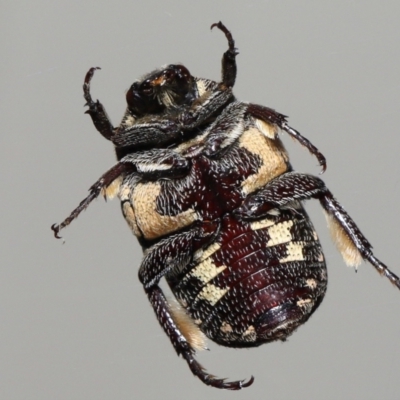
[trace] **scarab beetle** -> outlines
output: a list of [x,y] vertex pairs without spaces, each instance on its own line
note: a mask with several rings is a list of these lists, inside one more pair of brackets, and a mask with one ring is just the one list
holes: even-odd
[[[364,258],[400,289],[400,279],[372,254],[372,247],[348,214],[335,199],[320,178],[293,171],[287,154],[278,136],[279,131],[285,131],[315,155],[324,172],[326,165],[325,158],[309,141],[288,125],[286,117],[270,108],[236,100],[232,91],[236,76],[236,50],[231,33],[221,22],[212,25],[225,33],[229,47],[222,57],[222,82],[193,77],[184,65],[169,65],[148,74],[131,85],[126,95],[127,108],[119,127],[113,127],[101,102],[93,101],[90,92],[90,83],[96,68],[91,68],[85,78],[83,89],[88,111],[97,130],[114,144],[118,163],[104,174],[90,189],[90,193],[63,223],[52,226],[55,236],[99,195],[120,197],[124,217],[143,248],[144,256],[139,272],[139,277],[158,320],[178,354],[186,360],[192,372],[206,384],[214,387],[234,390],[249,386],[255,380],[227,382],[208,373],[194,358],[195,351],[205,347],[205,336],[225,347],[253,347],[276,340],[285,340],[297,327],[306,322],[322,301],[327,287],[327,275],[325,259],[316,233],[301,201],[313,198],[318,199],[326,213],[332,236],[346,263],[356,267]],[[177,300],[177,304],[168,303],[158,283],[164,276]]]

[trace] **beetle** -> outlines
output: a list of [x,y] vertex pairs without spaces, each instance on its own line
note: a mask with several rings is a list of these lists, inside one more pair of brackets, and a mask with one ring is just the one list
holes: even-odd
[[[100,194],[107,198],[119,196],[124,217],[143,248],[144,256],[139,271],[139,279],[161,326],[169,338],[176,352],[184,358],[193,374],[206,384],[217,388],[237,390],[251,385],[254,380],[229,382],[207,373],[194,357],[196,351],[206,348],[205,336],[223,346],[239,348],[254,347],[276,340],[284,340],[309,318],[322,302],[327,286],[327,272],[325,260],[317,234],[301,203],[307,199],[318,199],[326,215],[332,237],[346,264],[355,267],[364,259],[400,289],[400,279],[373,255],[371,245],[354,222],[319,177],[294,171],[278,133],[283,130],[308,149],[317,159],[324,173],[327,161],[315,146],[287,123],[287,117],[268,107],[237,101],[232,91],[236,77],[236,57],[238,53],[231,32],[221,23],[211,25],[222,31],[228,41],[228,49],[222,57],[222,78],[220,82],[194,77],[182,64],[172,64],[153,71],[134,82],[126,93],[127,107],[120,126],[113,127],[103,105],[91,98],[90,85],[96,68],[91,68],[86,75],[83,87],[87,110],[97,130],[114,145],[118,162],[89,189],[89,194],[63,222],[52,226],[55,236],[68,225]],[[168,301],[159,286],[162,277],[166,280],[178,302]]]

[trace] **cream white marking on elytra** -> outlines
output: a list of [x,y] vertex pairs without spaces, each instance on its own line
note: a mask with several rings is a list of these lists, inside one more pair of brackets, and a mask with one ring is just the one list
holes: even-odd
[[233,329],[231,325],[225,321],[221,323],[220,331],[226,334],[229,333],[233,332]]
[[199,299],[205,300],[211,304],[211,305],[215,305],[229,290],[229,288],[228,287],[223,289],[216,286],[212,284],[207,284],[200,292],[197,297]]
[[256,341],[257,339],[257,335],[254,326],[250,325],[242,335],[242,338],[247,341]]
[[307,279],[306,282],[307,287],[309,287],[311,289],[315,289],[317,287],[317,283],[315,279]]
[[298,301],[297,301],[296,305],[299,307],[304,308],[308,308],[312,307],[313,303],[314,303],[312,299],[302,299]]
[[269,227],[275,225],[275,221],[267,219],[264,219],[264,220],[252,222],[250,225],[251,229],[254,230],[265,229],[263,228]]
[[214,264],[211,258],[207,258],[207,259],[203,261],[199,264],[193,269],[191,270],[190,274],[200,280],[201,282],[206,283],[213,279],[214,278],[227,268],[226,266],[222,266],[218,267]]
[[287,244],[286,248],[286,252],[287,256],[280,259],[279,261],[280,263],[284,263],[294,261],[302,261],[304,260],[303,249],[303,242],[292,242],[292,241]]
[[269,247],[284,243],[290,242],[292,239],[291,232],[290,234],[290,229],[293,225],[293,221],[289,220],[290,221],[284,221],[268,228],[268,233],[270,237],[270,239],[267,243],[267,247]]
[[196,251],[193,257],[194,260],[197,261],[201,262],[208,258],[217,251],[221,248],[221,244],[216,242],[214,243],[213,243],[205,249]]

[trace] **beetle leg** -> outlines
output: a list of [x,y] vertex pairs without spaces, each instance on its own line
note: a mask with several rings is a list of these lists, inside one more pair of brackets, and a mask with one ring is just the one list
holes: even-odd
[[93,100],[90,93],[90,83],[96,69],[101,69],[98,67],[94,67],[89,70],[86,75],[83,86],[84,96],[86,102],[85,106],[88,106],[89,108],[85,113],[90,115],[94,124],[96,128],[101,134],[104,137],[109,141],[113,135],[114,129],[104,107],[98,100],[95,103]]
[[216,27],[224,33],[228,41],[228,50],[223,54],[222,63],[222,80],[217,87],[205,93],[194,105],[194,109],[182,113],[179,119],[182,125],[182,130],[187,131],[193,130],[204,122],[222,106],[228,102],[233,96],[232,89],[234,85],[237,71],[236,60],[236,55],[238,54],[231,32],[224,26],[222,22],[211,24],[211,29]]
[[193,374],[199,378],[204,384],[220,389],[239,390],[250,385],[254,382],[254,378],[252,376],[248,382],[240,381],[226,382],[225,379],[219,379],[208,373],[200,363],[194,358],[194,351],[189,344],[186,339],[182,334],[174,321],[170,311],[168,303],[163,294],[159,286],[153,286],[146,290],[147,295],[152,306],[156,314],[157,319],[167,335],[170,339],[173,346],[179,355],[181,355],[186,360],[189,367]]
[[218,89],[209,93],[203,100],[196,102],[193,109],[183,111],[177,116],[175,120],[167,119],[157,119],[152,123],[147,122],[143,123],[137,122],[133,125],[128,127],[124,126],[122,130],[118,131],[111,139],[116,148],[118,159],[134,151],[146,149],[161,147],[171,144],[180,142],[187,132],[191,133],[208,119],[231,99],[233,95],[231,89],[221,90]]
[[[132,151],[163,146],[177,142],[185,132],[189,132],[196,128],[202,124],[233,98],[232,88],[234,84],[236,76],[236,63],[235,58],[238,53],[234,45],[234,41],[231,34],[223,24],[221,22],[211,25],[211,29],[216,26],[224,33],[228,41],[229,48],[224,54],[222,61],[222,82],[216,87],[208,91],[196,101],[191,110],[183,110],[177,117],[175,121],[169,120],[161,120],[151,123],[136,123],[132,126],[128,127],[124,126],[122,130],[117,132],[112,136],[113,132],[106,138],[111,139],[117,149],[117,155],[120,158]],[[91,99],[89,91],[89,83],[94,71],[93,67],[88,73],[84,84],[85,96],[90,108],[88,112],[92,117],[97,129],[106,137],[101,129],[105,125],[104,121],[106,116],[103,106],[99,102],[95,103]],[[93,117],[98,115],[102,118]],[[100,108],[101,113],[96,110]]]
[[121,159],[120,163],[130,164],[134,165],[135,171],[139,176],[149,180],[154,180],[162,178],[177,178],[181,177],[188,172],[190,165],[190,161],[171,149],[154,149],[130,154]]
[[235,211],[235,215],[239,218],[248,219],[253,219],[268,216],[268,211],[274,208],[282,209],[289,206],[295,201],[300,201],[315,198],[319,200],[326,213],[327,218],[332,237],[348,266],[356,266],[360,264],[362,258],[370,262],[380,274],[386,276],[396,287],[400,289],[400,278],[388,269],[387,266],[375,257],[372,251],[372,246],[349,215],[326,187],[323,181],[315,176],[291,172],[282,175],[274,179],[263,188],[257,192],[248,196],[242,205]]
[[[195,251],[195,238],[200,236],[199,228],[195,228],[190,231],[176,234],[166,239],[160,241],[147,249],[139,271],[139,279],[146,290],[157,284],[163,276],[171,272],[178,271],[187,266],[192,259],[192,255]],[[203,234],[203,239],[209,239],[213,232]]]
[[106,188],[120,176],[126,172],[132,169],[131,165],[122,163],[118,163],[112,168],[104,174],[103,174],[101,178],[90,187],[89,191],[89,195],[83,200],[81,202],[63,222],[59,224],[54,224],[50,227],[53,231],[56,238],[61,238],[58,234],[60,230],[61,230],[67,226],[75,219],[79,216],[79,214],[87,208],[91,202],[99,196],[102,190]]
[[223,87],[219,86],[213,90],[209,91],[193,104],[192,109],[184,111],[179,115],[177,120],[180,124],[180,129],[183,131],[191,131],[205,122],[214,114],[218,114],[218,111],[233,98],[233,94],[230,88]]
[[177,177],[181,176],[188,170],[189,164],[187,160],[183,157],[171,150],[165,149],[156,149],[143,152],[134,153],[125,157],[117,164],[100,177],[101,178],[92,185],[89,190],[89,194],[72,212],[61,224],[53,224],[51,228],[56,238],[60,238],[59,231],[69,225],[72,221],[78,217],[80,213],[86,209],[92,201],[98,197],[101,193],[106,194],[105,191],[109,186],[119,178],[129,173],[135,173],[140,177],[144,177],[148,179],[157,179],[163,177]]
[[247,382],[241,381],[227,382],[223,379],[219,379],[212,375],[208,374],[202,366],[194,357],[195,351],[189,340],[185,336],[180,328],[179,319],[173,312],[158,284],[161,278],[167,274],[182,269],[191,262],[194,252],[208,242],[218,228],[217,223],[205,223],[199,228],[195,228],[190,231],[179,233],[169,238],[162,240],[148,249],[145,256],[139,271],[139,280],[141,281],[158,320],[163,329],[169,338],[176,352],[186,360],[193,374],[206,384],[213,387],[224,389],[237,390],[252,384],[254,379],[253,377]]
[[161,147],[172,143],[176,143],[182,136],[182,131],[177,123],[167,119],[166,120],[160,119],[156,122],[146,123],[136,123],[132,126],[126,127],[122,130],[117,132],[111,139],[116,148],[117,154],[120,157],[135,151]]
[[264,106],[253,104],[249,104],[248,108],[247,113],[255,118],[265,122],[269,124],[275,125],[290,135],[293,139],[297,140],[300,144],[307,148],[317,159],[322,169],[321,173],[325,172],[326,168],[326,160],[324,156],[308,139],[301,135],[298,131],[294,129],[289,126],[286,119],[287,117],[281,114],[270,108]]
[[216,27],[222,31],[225,35],[228,42],[228,50],[224,54],[222,60],[222,82],[225,86],[229,87],[233,87],[235,82],[237,70],[236,61],[236,55],[239,54],[237,49],[235,47],[235,43],[231,33],[223,24],[220,20],[219,22],[211,25],[211,29]]

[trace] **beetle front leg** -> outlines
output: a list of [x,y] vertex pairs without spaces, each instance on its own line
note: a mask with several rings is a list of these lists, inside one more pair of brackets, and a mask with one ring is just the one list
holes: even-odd
[[134,151],[161,147],[178,141],[182,136],[182,132],[178,123],[169,119],[164,120],[160,118],[153,122],[138,122],[130,127],[125,127],[121,130],[118,130],[111,140],[116,147],[116,149],[118,154],[128,154]]
[[90,83],[96,69],[101,69],[98,67],[94,67],[89,70],[86,75],[83,86],[84,96],[86,102],[85,106],[88,106],[89,108],[85,113],[90,115],[95,126],[98,131],[109,141],[113,135],[114,129],[108,116],[103,105],[97,100],[94,102],[91,96],[90,91]]
[[298,131],[294,129],[289,126],[286,119],[287,117],[281,114],[270,108],[264,106],[253,104],[249,104],[248,108],[247,113],[255,118],[260,120],[269,124],[275,125],[290,135],[293,139],[297,140],[300,144],[307,148],[317,159],[322,169],[321,173],[325,172],[326,168],[326,158],[308,139],[301,135]]
[[228,50],[223,54],[222,63],[222,81],[211,91],[206,92],[199,100],[195,102],[193,110],[183,112],[180,118],[183,130],[188,131],[192,130],[200,125],[204,122],[221,107],[229,102],[233,97],[232,89],[235,83],[237,70],[236,61],[236,57],[238,53],[231,33],[224,25],[221,21],[210,26],[212,30],[215,26],[224,33],[228,43]]
[[[191,343],[191,339],[185,336],[180,327],[183,323],[180,318],[171,308],[158,284],[161,278],[168,274],[180,270],[189,264],[195,251],[209,243],[218,230],[218,222],[208,222],[187,232],[176,234],[169,238],[162,240],[148,249],[139,271],[139,279],[143,285],[146,293],[160,324],[170,340],[176,352],[186,360],[193,374],[206,384],[213,387],[224,389],[237,390],[252,384],[254,379],[252,378],[247,382],[242,381],[228,382],[209,374],[194,357],[195,353],[195,346]],[[198,326],[193,323],[191,336],[203,335]]]
[[235,47],[235,43],[231,33],[224,25],[220,20],[219,22],[211,25],[212,30],[215,26],[222,31],[225,35],[228,41],[228,50],[224,54],[222,60],[222,82],[225,86],[229,87],[233,87],[235,82],[237,70],[236,61],[236,55],[239,53]]
[[277,177],[259,191],[247,197],[243,204],[235,211],[235,215],[239,218],[253,220],[268,216],[268,212],[274,208],[280,209],[289,208],[293,202],[315,198],[319,200],[326,214],[332,238],[342,255],[347,265],[357,267],[360,263],[362,258],[370,262],[380,274],[386,276],[400,290],[400,278],[388,269],[388,267],[375,257],[372,251],[372,246],[349,215],[326,187],[323,181],[315,176],[291,172]]

